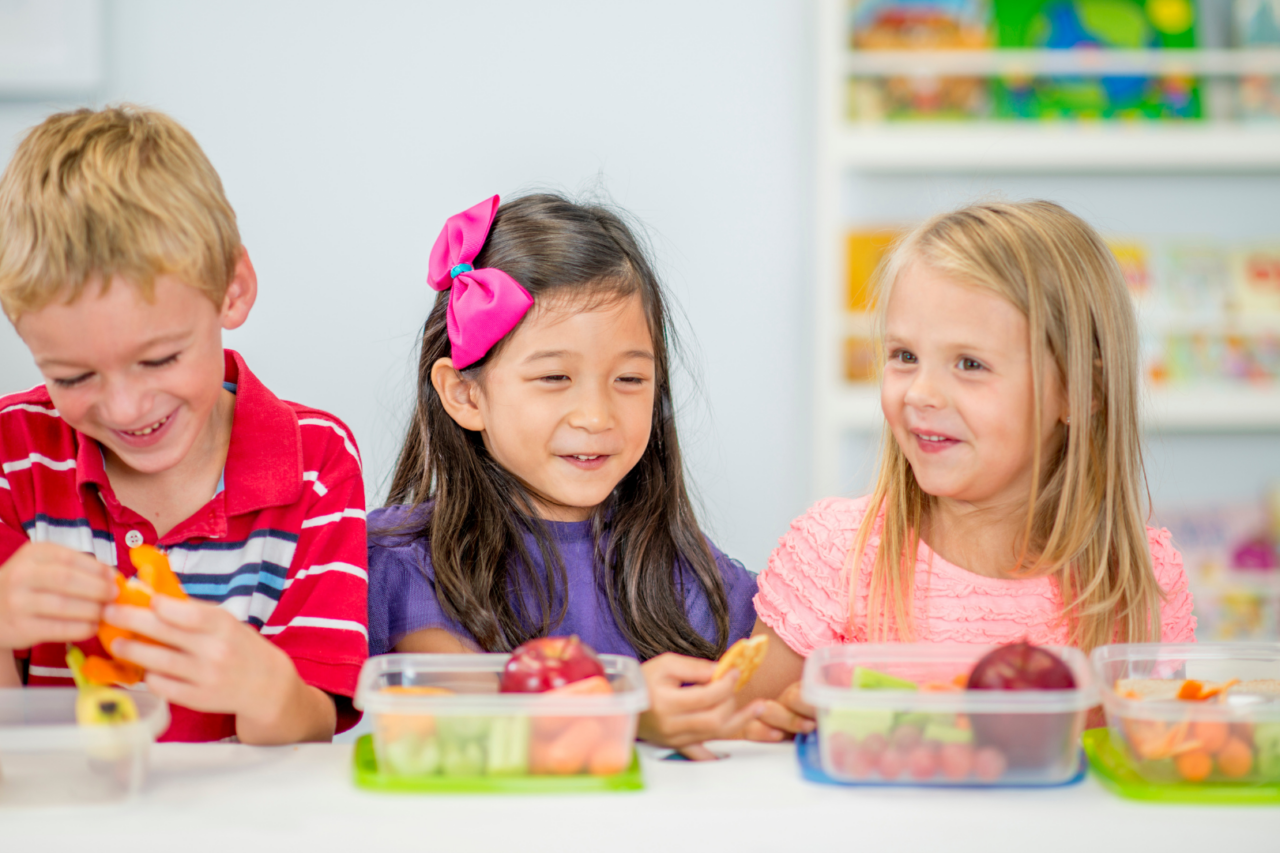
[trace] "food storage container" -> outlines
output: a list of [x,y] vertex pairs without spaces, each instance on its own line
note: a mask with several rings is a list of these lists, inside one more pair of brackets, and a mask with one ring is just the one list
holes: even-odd
[[[969,690],[960,688],[977,662],[995,646],[917,643],[853,644],[816,650],[805,662],[802,697],[817,709],[817,756],[822,774],[831,781],[852,784],[954,786],[1047,786],[1075,781],[1081,772],[1079,740],[1088,710],[1099,700],[1088,658],[1073,648],[1046,647],[1070,667],[1076,688],[1055,690]],[[812,754],[812,743],[802,745],[802,754]]]
[[1150,644],[1114,644],[1094,650],[1091,658],[1101,686],[1111,739],[1143,781],[1160,784],[1249,785],[1280,783],[1280,643],[1250,643]]
[[631,775],[638,786],[639,777],[633,753],[638,714],[649,706],[647,691],[636,660],[623,656],[600,655],[611,692],[579,692],[574,684],[549,693],[499,693],[499,680],[509,654],[393,654],[371,658],[362,668],[355,703],[371,719],[374,768],[362,768],[357,747],[357,781],[368,787],[404,790],[521,790],[522,780],[577,779],[568,789],[610,788],[608,781]]
[[99,803],[129,799],[141,789],[148,771],[150,746],[169,723],[168,705],[162,699],[144,691],[128,691],[138,709],[139,719],[129,724],[86,726],[77,725],[75,711],[77,692],[74,688],[54,688],[0,689],[0,805],[77,804]]

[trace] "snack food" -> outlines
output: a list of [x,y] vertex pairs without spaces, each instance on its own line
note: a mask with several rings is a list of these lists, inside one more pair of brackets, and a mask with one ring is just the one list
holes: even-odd
[[[393,676],[381,682],[363,674],[359,702],[368,710],[373,723],[376,756],[382,773],[407,778],[442,777],[466,778],[541,775],[615,775],[625,772],[631,764],[636,722],[636,696],[643,697],[643,683],[636,661],[606,663],[576,637],[536,639],[510,655],[395,655],[367,663],[366,670],[382,669]],[[559,685],[543,690],[529,689],[547,684]]]
[[[1115,680],[1115,695],[1138,705],[1118,717],[1122,736],[1138,771],[1151,778],[1195,782],[1275,781],[1280,778],[1280,723],[1251,721],[1245,717],[1251,709],[1280,703],[1280,679],[1229,680],[1220,682],[1183,679],[1123,678]],[[1143,715],[1143,705],[1151,708],[1150,716]]]
[[762,662],[768,647],[768,635],[761,634],[748,638],[740,639],[727,649],[718,661],[712,677],[713,681],[720,679],[731,669],[737,668],[740,674],[734,691],[741,690],[754,674]]
[[[1037,767],[1069,748],[1079,734],[1074,712],[1040,714],[985,714],[974,718],[973,727],[979,744],[997,749],[1007,760],[1009,767]],[[1073,690],[1076,686],[1075,678],[1065,662],[1048,650],[1024,641],[1001,646],[991,651],[976,663],[969,675],[967,690]]]
[[[130,559],[137,570],[135,575],[127,579],[119,573],[114,577],[119,591],[114,603],[149,608],[152,595],[157,593],[183,599],[188,598],[176,575],[172,571],[165,553],[150,545],[141,545],[130,549]],[[117,639],[126,638],[156,644],[152,639],[104,622],[98,629],[98,637],[110,658],[90,656],[83,662],[82,675],[91,683],[103,685],[115,684],[130,685],[141,681],[145,673],[141,666],[115,656],[111,646]]]
[[79,692],[76,699],[75,712],[77,723],[82,726],[113,725],[137,722],[138,710],[132,698],[125,691],[92,683],[83,675],[83,668],[86,661],[85,655],[78,647],[72,646],[67,653],[66,660]]
[[802,696],[817,709],[819,747],[823,771],[836,781],[928,785],[1046,785],[1067,782],[1079,774],[1078,738],[1089,708],[1096,704],[1096,692],[1086,659],[1077,649],[1035,647],[1020,643],[988,651],[970,646],[923,643],[889,643],[820,648],[806,662]]
[[604,670],[594,650],[573,634],[568,637],[547,637],[530,640],[515,648],[503,671],[499,690],[504,693],[541,693],[561,687],[583,679],[604,676]]

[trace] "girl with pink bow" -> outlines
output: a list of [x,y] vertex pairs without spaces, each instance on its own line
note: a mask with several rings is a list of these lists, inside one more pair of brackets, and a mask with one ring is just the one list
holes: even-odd
[[615,212],[550,195],[531,195],[500,205],[496,196],[448,219],[430,254],[429,284],[440,292],[422,335],[416,410],[402,449],[386,508],[370,513],[370,653],[508,651],[534,637],[575,634],[597,651],[640,658],[652,705],[640,720],[640,737],[705,758],[702,740],[731,736],[764,711],[764,701],[736,708],[734,672],[713,681],[714,659],[753,627],[755,582],[740,564],[723,555],[700,531],[686,490],[672,404],[666,312],[662,288],[633,234]]

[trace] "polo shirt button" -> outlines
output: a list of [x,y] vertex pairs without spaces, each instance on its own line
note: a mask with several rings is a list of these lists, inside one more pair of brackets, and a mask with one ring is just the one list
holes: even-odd
[[125,544],[131,548],[138,547],[144,543],[144,537],[138,530],[130,530],[125,537]]

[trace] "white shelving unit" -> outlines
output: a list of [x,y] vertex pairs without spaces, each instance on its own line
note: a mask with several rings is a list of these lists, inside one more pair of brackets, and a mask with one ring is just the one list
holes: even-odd
[[[1205,76],[1252,74],[1280,75],[1280,51],[1054,51],[1030,50],[913,52],[892,51],[856,53],[848,48],[848,0],[818,0],[818,118],[815,207],[817,298],[815,304],[815,391],[812,469],[814,495],[829,495],[839,491],[841,441],[848,432],[872,438],[882,427],[878,388],[848,384],[841,375],[841,349],[847,326],[845,310],[845,235],[852,226],[876,224],[848,222],[843,207],[844,178],[851,172],[894,175],[977,173],[1070,174],[1091,175],[1280,173],[1280,125],[1246,125],[1212,121],[1179,123],[955,122],[854,123],[846,120],[846,80],[852,75],[989,75],[1175,73]],[[1144,395],[1145,425],[1162,433],[1280,431],[1280,393],[1273,388],[1212,386],[1208,388],[1148,389]]]

